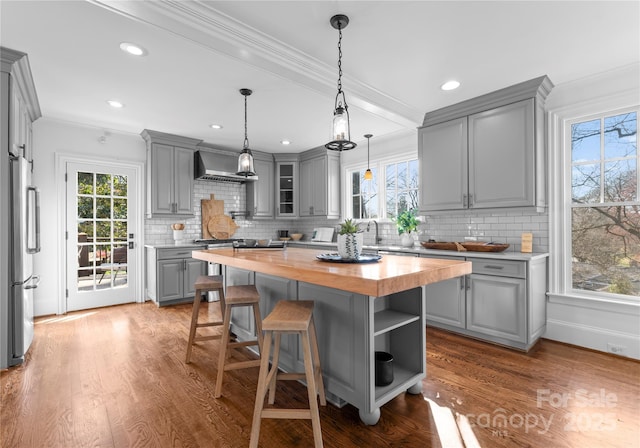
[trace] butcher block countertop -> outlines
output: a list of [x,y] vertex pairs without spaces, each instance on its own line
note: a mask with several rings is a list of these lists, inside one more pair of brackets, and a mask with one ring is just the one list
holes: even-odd
[[319,285],[365,295],[377,297],[404,291],[427,284],[465,275],[471,274],[471,262],[465,261],[384,255],[377,263],[337,263],[321,261],[315,257],[320,253],[317,249],[294,248],[290,247],[283,250],[263,249],[241,249],[225,248],[205,250],[194,250],[192,254],[193,258],[261,273]]

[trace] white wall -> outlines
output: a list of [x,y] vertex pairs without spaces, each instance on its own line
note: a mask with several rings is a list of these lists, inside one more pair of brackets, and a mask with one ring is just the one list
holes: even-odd
[[90,156],[117,161],[145,162],[145,142],[139,135],[119,133],[111,130],[104,145],[97,140],[104,135],[104,129],[78,125],[42,118],[35,122],[33,127],[34,147],[34,182],[41,190],[41,232],[42,250],[34,257],[34,269],[41,277],[40,286],[34,291],[35,316],[54,314],[58,313],[58,293],[61,287],[60,282],[65,267],[58,266],[59,256],[58,249],[60,240],[64,238],[63,229],[59,229],[57,224],[58,208],[65,205],[58,203],[57,190],[60,179],[56,179],[55,154],[77,155],[84,157]]
[[563,188],[563,135],[564,121],[640,104],[640,65],[636,64],[616,70],[556,86],[548,98],[547,107],[549,114],[549,140],[550,244],[550,275],[547,314],[547,330],[543,337],[606,352],[609,342],[624,347],[624,355],[640,360],[640,301],[636,298],[616,300],[598,300],[591,297],[582,297],[565,290],[565,279],[568,274],[565,270],[560,256],[566,246],[562,226],[570,225],[562,220],[563,204],[557,192]]

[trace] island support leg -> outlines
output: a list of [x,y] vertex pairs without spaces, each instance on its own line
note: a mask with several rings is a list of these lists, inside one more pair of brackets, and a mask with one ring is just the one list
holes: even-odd
[[359,410],[359,416],[362,422],[366,424],[367,425],[376,425],[378,422],[380,418],[380,408],[376,408],[371,412],[365,412],[364,410],[360,409]]
[[423,389],[423,386],[422,381],[419,381],[407,389],[407,392],[411,394],[416,395],[421,393]]

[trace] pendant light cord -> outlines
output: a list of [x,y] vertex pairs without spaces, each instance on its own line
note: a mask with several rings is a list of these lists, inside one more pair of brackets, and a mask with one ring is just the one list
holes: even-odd
[[342,55],[342,51],[341,47],[342,35],[341,27],[339,27],[339,31],[338,52],[338,81],[337,85],[338,89],[338,93],[339,95],[342,91],[342,81],[341,83],[342,71],[341,61]]
[[246,149],[249,148],[248,134],[247,129],[247,97],[245,94],[244,99],[244,117],[245,121],[244,126],[245,135],[244,142],[244,147],[242,148]]

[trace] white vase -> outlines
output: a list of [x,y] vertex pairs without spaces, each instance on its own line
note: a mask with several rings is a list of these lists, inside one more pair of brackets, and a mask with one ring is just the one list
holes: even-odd
[[414,245],[414,241],[413,237],[411,233],[403,233],[401,236],[400,240],[400,244],[404,247],[411,247]]
[[355,259],[359,258],[362,250],[363,244],[363,232],[352,234],[338,235],[337,241],[338,245],[338,253],[342,258],[347,259]]

